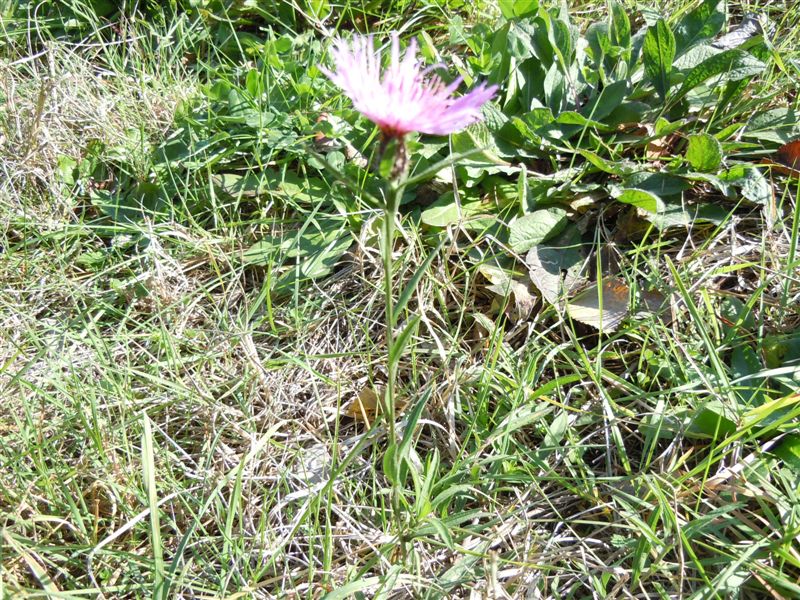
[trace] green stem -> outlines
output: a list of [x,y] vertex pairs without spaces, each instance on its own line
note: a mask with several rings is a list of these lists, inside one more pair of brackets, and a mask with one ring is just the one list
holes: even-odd
[[[385,303],[386,343],[388,363],[386,394],[385,398],[386,406],[384,411],[388,420],[389,438],[390,444],[395,442],[394,412],[395,404],[395,383],[396,375],[391,356],[394,343],[394,328],[396,324],[394,312],[393,283],[393,264],[392,251],[395,229],[396,209],[394,203],[390,197],[387,203],[383,225],[383,258]],[[394,193],[394,189],[390,189],[390,195]]]
[[397,317],[394,311],[393,282],[393,262],[392,253],[396,222],[403,185],[390,182],[387,186],[387,190],[383,229],[383,260],[384,274],[386,341],[387,363],[387,379],[384,399],[383,414],[387,428],[388,442],[387,453],[391,461],[392,479],[391,507],[399,536],[402,530],[401,501],[401,483],[399,479],[400,467],[397,452],[398,445],[396,425],[396,389],[398,360],[393,360],[394,344],[394,333]]

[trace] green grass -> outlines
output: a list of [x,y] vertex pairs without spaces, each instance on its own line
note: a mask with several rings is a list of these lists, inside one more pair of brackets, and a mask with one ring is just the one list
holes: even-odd
[[[759,163],[800,133],[795,121],[800,11],[787,5],[730,1],[724,29],[752,11],[768,16],[776,29],[768,44],[753,38],[727,68],[683,89],[690,67],[674,70],[664,104],[637,60],[562,48],[586,86],[575,98],[557,62],[544,85],[524,43],[493,43],[508,20],[489,2],[346,3],[321,22],[316,2],[271,3],[259,13],[221,2],[115,9],[112,3],[75,0],[54,3],[0,2],[0,393],[0,597],[439,598],[790,598],[800,596],[800,310],[798,180]],[[417,34],[429,65],[438,59],[475,81],[495,78],[503,88],[487,123],[447,139],[411,138],[414,176],[453,152],[487,150],[409,188],[393,250],[395,301],[428,258],[431,262],[404,301],[397,330],[417,315],[420,321],[399,359],[396,432],[404,457],[387,476],[387,415],[356,416],[355,399],[383,389],[387,380],[381,231],[380,180],[368,167],[376,150],[376,133],[314,66],[326,61],[330,35],[361,31],[385,32],[405,26],[404,39]],[[582,284],[554,302],[545,301],[532,275],[529,248],[515,244],[524,217],[542,228],[542,208],[561,216],[562,233],[547,228],[534,251],[568,240],[582,252],[579,266],[558,250],[559,271],[583,272]],[[631,299],[625,320],[603,333],[564,307],[599,274],[617,287],[602,288],[603,325],[613,314],[615,288]],[[678,33],[699,3],[675,0],[654,15],[645,5],[625,2],[633,35],[659,14]],[[718,140],[724,161],[703,171],[685,159],[687,143],[705,133]],[[576,37],[609,20],[609,6],[593,0],[574,5],[570,22]],[[611,88],[635,115],[628,120],[596,98]],[[658,204],[658,214],[625,203],[630,188],[647,190],[636,201]],[[593,102],[583,121],[556,120]],[[547,16],[550,28],[569,27],[556,11]],[[730,74],[743,65],[754,72],[741,80]],[[638,173],[663,173],[656,184]],[[330,166],[352,181],[344,188]]]

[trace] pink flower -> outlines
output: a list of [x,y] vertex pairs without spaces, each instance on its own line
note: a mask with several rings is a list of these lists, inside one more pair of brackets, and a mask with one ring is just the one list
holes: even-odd
[[422,70],[422,63],[416,59],[417,41],[412,40],[401,60],[398,34],[394,33],[391,42],[391,63],[385,71],[381,81],[381,54],[374,48],[372,37],[356,37],[350,45],[341,39],[337,40],[332,51],[336,72],[319,67],[333,82],[340,86],[358,111],[377,124],[385,136],[402,138],[405,134],[414,131],[437,135],[447,135],[481,119],[480,107],[494,96],[498,86],[483,83],[462,97],[454,98],[452,94],[461,82],[461,76],[447,87],[437,75],[425,80],[429,72],[438,66]]

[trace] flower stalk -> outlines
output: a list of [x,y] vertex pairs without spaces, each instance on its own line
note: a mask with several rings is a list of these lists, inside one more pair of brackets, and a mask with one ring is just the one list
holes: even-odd
[[[386,181],[382,203],[384,215],[381,235],[384,276],[387,375],[386,390],[380,402],[388,440],[383,470],[391,483],[391,506],[401,546],[404,540],[402,502],[403,491],[402,466],[404,459],[400,454],[396,417],[398,368],[404,344],[397,341],[408,338],[408,330],[395,337],[398,315],[395,310],[393,278],[393,249],[401,199],[405,188],[438,171],[426,172],[409,178],[409,159],[405,142],[406,134],[414,132],[436,135],[448,135],[480,120],[482,106],[494,96],[497,86],[482,83],[463,96],[452,96],[462,81],[460,77],[448,85],[430,71],[443,65],[427,68],[416,58],[417,44],[413,39],[401,56],[398,33],[393,33],[390,46],[390,65],[383,69],[380,50],[375,50],[372,37],[356,37],[349,43],[340,39],[335,41],[332,53],[336,70],[319,67],[352,101],[354,107],[377,125],[382,135],[378,155],[379,171]],[[449,160],[445,159],[436,169],[443,168]],[[408,297],[404,291],[400,298]]]

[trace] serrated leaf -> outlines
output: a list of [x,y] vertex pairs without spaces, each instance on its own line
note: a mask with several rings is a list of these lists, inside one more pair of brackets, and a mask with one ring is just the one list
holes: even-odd
[[663,19],[659,19],[657,23],[648,29],[644,39],[643,56],[645,72],[663,102],[669,89],[669,75],[672,70],[672,65],[675,55],[675,37]]
[[566,225],[567,219],[565,210],[558,207],[536,210],[516,220],[510,225],[509,244],[513,251],[519,253],[526,252],[536,245],[561,232]]
[[721,144],[718,140],[709,134],[705,133],[689,135],[685,158],[694,169],[703,172],[708,172],[715,171],[720,167],[723,156]]

